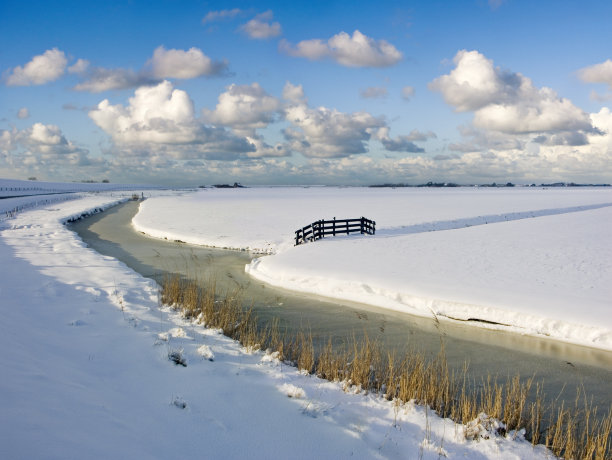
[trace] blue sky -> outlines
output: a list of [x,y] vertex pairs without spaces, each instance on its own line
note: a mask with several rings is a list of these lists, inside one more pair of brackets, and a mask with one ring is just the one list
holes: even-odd
[[191,2],[174,0],[117,2],[3,1],[0,7],[0,177],[60,180],[102,180],[172,184],[204,184],[238,181],[249,184],[366,184],[386,182],[422,183],[427,181],[540,183],[549,181],[612,182],[612,39],[609,24],[612,8],[610,1],[572,2],[496,0],[409,2]]

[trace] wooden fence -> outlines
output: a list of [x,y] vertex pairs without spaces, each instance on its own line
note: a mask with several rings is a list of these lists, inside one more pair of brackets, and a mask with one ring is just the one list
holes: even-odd
[[300,229],[295,231],[295,246],[306,242],[317,240],[329,235],[335,236],[338,235],[347,235],[351,233],[357,233],[374,235],[376,222],[361,216],[361,218],[336,220],[334,217],[333,220],[320,220],[312,223]]

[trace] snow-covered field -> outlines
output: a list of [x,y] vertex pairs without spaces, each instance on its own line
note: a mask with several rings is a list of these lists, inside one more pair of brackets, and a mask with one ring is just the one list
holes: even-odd
[[[73,183],[51,182],[31,180],[31,181],[8,179],[0,179],[0,198],[9,197],[64,193],[87,192],[116,191],[122,191],[133,190],[144,187],[141,185],[117,184],[97,182],[99,183],[87,183],[77,182]],[[148,189],[158,189],[161,187],[155,187],[147,186]]]
[[[534,448],[516,435],[465,440],[464,427],[434,416],[422,407],[409,404],[399,407],[375,396],[343,392],[341,385],[304,375],[261,352],[250,353],[217,332],[187,322],[159,305],[156,285],[118,262],[88,249],[62,222],[90,211],[105,208],[124,198],[102,193],[25,210],[0,221],[0,262],[4,268],[0,282],[0,337],[2,377],[0,381],[0,458],[263,458],[551,458],[542,446]],[[168,358],[168,353],[181,350],[188,367],[176,366]],[[2,199],[0,204],[10,210],[11,203]]]
[[[463,321],[472,320],[474,325],[506,329],[604,349],[612,349],[612,188],[512,188],[392,189],[315,187],[311,188],[271,188],[206,190],[180,197],[158,197],[144,202],[133,222],[135,228],[152,236],[212,246],[245,249],[272,254],[254,260],[246,269],[253,277],[283,288],[361,302],[424,316]],[[294,231],[318,219],[362,217],[376,220],[376,236],[355,235],[331,238],[294,247]]]

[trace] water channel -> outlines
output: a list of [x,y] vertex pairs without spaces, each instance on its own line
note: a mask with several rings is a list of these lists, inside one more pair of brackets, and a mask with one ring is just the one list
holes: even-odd
[[281,325],[290,332],[300,330],[311,331],[314,339],[324,341],[331,337],[341,341],[354,335],[358,338],[366,332],[370,339],[376,339],[387,349],[394,349],[400,352],[411,349],[420,351],[432,356],[440,352],[441,340],[445,345],[446,354],[450,367],[461,368],[465,362],[469,362],[469,376],[479,381],[482,376],[497,375],[503,383],[508,375],[535,376],[537,381],[543,381],[547,397],[555,397],[561,393],[563,398],[573,401],[576,387],[583,386],[595,405],[607,410],[612,400],[612,352],[567,344],[547,339],[525,336],[509,332],[488,330],[470,325],[423,318],[361,304],[314,297],[276,288],[252,279],[244,271],[244,266],[254,257],[247,252],[223,250],[150,238],[134,230],[130,223],[138,208],[138,202],[129,202],[69,225],[89,246],[101,254],[115,257],[145,277],[159,279],[165,273],[179,273],[202,280],[207,280],[214,275],[218,292],[231,291],[240,286],[246,303],[253,306],[259,318],[263,321],[278,317]]

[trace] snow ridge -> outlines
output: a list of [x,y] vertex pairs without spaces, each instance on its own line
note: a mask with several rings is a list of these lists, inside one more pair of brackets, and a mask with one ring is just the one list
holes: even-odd
[[469,227],[506,222],[525,219],[587,211],[612,206],[612,203],[597,204],[562,208],[546,209],[531,211],[496,214],[443,221],[430,222],[407,226],[403,226],[394,228],[387,228],[377,232],[377,236],[394,236],[436,231],[452,230]]

